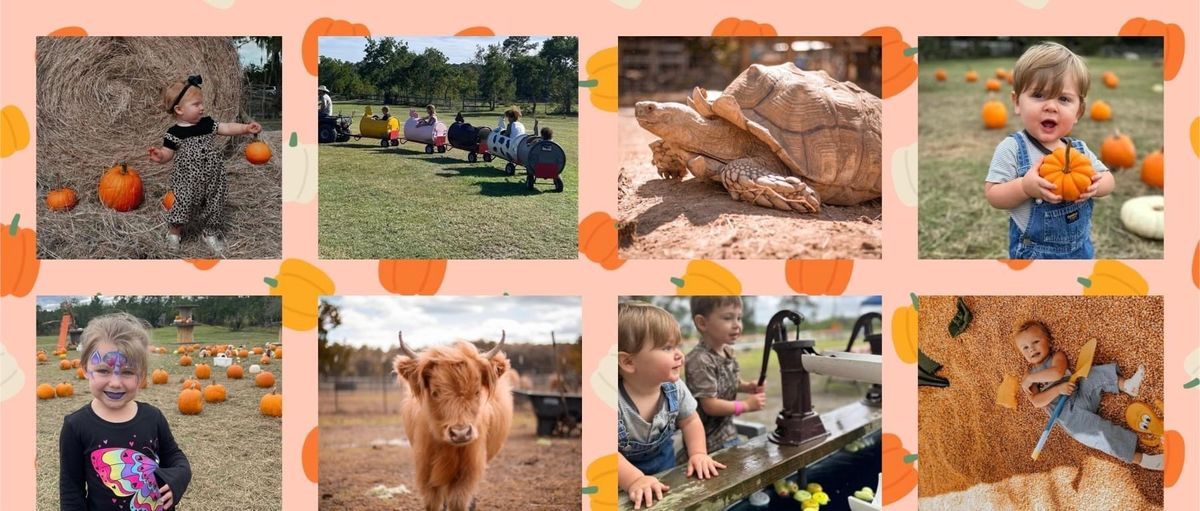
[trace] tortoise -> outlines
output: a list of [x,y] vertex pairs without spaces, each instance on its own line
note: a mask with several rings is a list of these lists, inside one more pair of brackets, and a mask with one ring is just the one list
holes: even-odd
[[640,126],[662,138],[650,144],[653,164],[664,179],[682,179],[689,173],[698,178],[721,182],[732,198],[779,210],[818,213],[822,204],[852,205],[881,197],[882,150],[881,137],[881,100],[853,83],[834,80],[824,71],[803,71],[791,63],[772,66],[754,64],[740,74],[715,101],[708,101],[706,89],[695,87],[686,104],[639,101],[634,108]]

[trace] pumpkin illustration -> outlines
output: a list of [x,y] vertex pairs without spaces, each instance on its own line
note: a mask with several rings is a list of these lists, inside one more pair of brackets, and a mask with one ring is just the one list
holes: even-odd
[[159,368],[154,370],[151,375],[152,383],[157,384],[164,384],[168,383],[169,377],[169,373],[163,369]]
[[238,364],[231,364],[226,370],[226,377],[230,379],[242,379],[244,375],[244,370],[242,366]]
[[618,487],[618,476],[617,471],[618,459],[617,454],[614,453],[597,458],[588,465],[586,473],[589,486],[594,486],[596,490],[589,495],[591,510],[607,510],[616,511],[617,507]]
[[127,212],[140,206],[144,198],[142,181],[138,172],[130,167],[124,162],[107,170],[100,179],[98,190],[99,198],[103,204],[119,212]]
[[282,417],[282,394],[277,393],[277,389],[272,389],[271,393],[264,395],[260,401],[260,411],[262,415],[273,417]]
[[1128,20],[1119,31],[1119,36],[1163,36],[1163,80],[1172,80],[1178,73],[1184,60],[1185,41],[1183,31],[1178,25],[1171,23],[1165,23],[1158,20],[1148,20],[1140,17]]
[[194,371],[195,377],[199,379],[209,379],[211,375],[211,367],[206,364],[197,364]]
[[579,225],[579,250],[590,260],[600,264],[605,270],[614,270],[623,265],[625,261],[618,256],[618,235],[614,219],[604,212],[595,212],[584,218]]
[[51,399],[56,397],[56,392],[54,386],[47,383],[42,383],[37,386],[36,390],[36,394],[39,399]]
[[999,91],[1001,87],[1001,84],[998,80],[989,78],[985,83],[985,89],[992,92]]
[[1039,175],[1055,185],[1054,193],[1067,201],[1075,201],[1090,186],[1095,172],[1088,157],[1069,145],[1064,145],[1045,157],[1039,168]]
[[204,401],[209,403],[224,402],[227,395],[225,387],[220,384],[214,383],[204,387],[203,392]]
[[882,78],[882,98],[886,99],[900,93],[908,87],[916,80],[918,73],[918,67],[910,51],[910,46],[903,41],[900,31],[893,27],[888,26],[876,28],[862,34],[869,37],[874,36],[881,37],[882,62],[882,69],[887,72]]
[[11,225],[0,224],[0,296],[11,296],[22,297],[29,293],[37,277],[41,262],[36,255],[36,236],[33,230],[19,228],[20,213],[14,215]]
[[457,36],[494,36],[495,34],[493,30],[485,26],[474,26],[461,30],[454,35]]
[[172,209],[175,202],[175,195],[173,191],[168,191],[163,197],[161,201],[164,209],[168,210]]
[[595,82],[594,86],[589,89],[590,99],[593,105],[599,110],[616,113],[617,109],[618,54],[616,46],[598,51],[588,59],[586,67],[589,80]]
[[68,397],[73,396],[74,392],[74,387],[70,383],[62,382],[55,386],[55,393],[57,397]]
[[285,327],[300,331],[311,330],[317,326],[318,296],[335,294],[335,287],[333,282],[322,270],[303,260],[292,258],[283,261],[278,274],[273,278],[265,278],[264,281],[271,287],[270,296],[283,296],[283,323]]
[[68,360],[62,359],[64,360],[60,360],[59,365],[60,370],[67,370],[72,369],[71,362]]
[[943,69],[937,69],[934,74],[936,81],[946,81],[947,77],[947,72]]
[[891,330],[894,348],[901,361],[908,364],[915,363],[917,359],[918,343],[918,302],[915,293],[910,293],[911,305],[897,308],[893,313]]
[[740,295],[742,287],[739,280],[728,270],[716,263],[708,260],[693,260],[688,263],[685,275],[681,278],[670,278],[677,287],[676,295]]
[[1141,180],[1148,185],[1160,189],[1164,189],[1164,163],[1162,150],[1160,149],[1151,153],[1144,158],[1142,163]]
[[23,113],[17,106],[8,105],[0,109],[0,158],[7,157],[28,146],[30,140],[30,136],[28,124]]
[[965,75],[965,80],[970,83],[975,83],[978,79],[978,73],[973,70],[968,70]]
[[1189,130],[1189,139],[1194,153],[1200,158],[1200,116],[1196,116],[1190,125]]
[[711,36],[743,36],[766,37],[773,37],[777,36],[777,32],[773,26],[769,24],[762,24],[749,20],[744,20],[733,17],[722,19],[713,29]]
[[319,427],[313,427],[307,435],[302,446],[302,464],[304,473],[307,479],[314,483],[318,483],[319,463]]
[[74,189],[70,188],[58,188],[48,192],[45,201],[46,205],[52,210],[61,211],[71,210],[77,205],[78,201],[77,195]]
[[178,399],[178,408],[181,413],[185,415],[196,415],[202,412],[204,404],[200,390],[193,388],[181,390]]
[[1097,260],[1094,265],[1093,273],[1087,278],[1080,277],[1076,280],[1084,286],[1083,295],[1088,296],[1117,295],[1147,295],[1149,291],[1148,283],[1136,270],[1122,262],[1113,260]]
[[1102,122],[1110,120],[1112,117],[1112,108],[1108,103],[1102,100],[1099,100],[1092,104],[1090,111],[1090,115],[1091,119]]
[[433,260],[389,260],[385,259],[379,261],[378,270],[379,281],[388,292],[404,295],[429,295],[436,294],[444,279],[448,261],[443,259]]
[[787,260],[785,264],[785,278],[789,286],[794,290],[800,293],[810,295],[840,295],[845,291],[853,271],[854,260]]
[[1164,239],[1164,226],[1165,222],[1164,205],[1164,197],[1160,195],[1135,197],[1124,202],[1120,211],[1120,217],[1122,222],[1127,230],[1143,238],[1149,239],[1160,240]]
[[1101,147],[1101,152],[1100,159],[1110,168],[1115,169],[1132,168],[1136,160],[1136,150],[1132,141],[1129,136],[1122,134],[1118,131],[1106,138]]
[[188,366],[192,365],[193,361],[191,357],[188,355],[183,355],[179,360],[179,365],[182,366]]
[[913,468],[912,464],[905,461],[909,455],[909,451],[903,448],[902,441],[898,436],[885,432],[882,436],[882,465],[883,481],[882,490],[883,502],[885,506],[901,499],[911,492],[916,486],[918,478],[917,471]]
[[318,40],[320,36],[370,36],[370,32],[366,26],[342,20],[336,20],[327,17],[314,20],[306,30],[302,40],[302,59],[308,73],[313,76],[318,76]]
[[1163,483],[1164,487],[1171,487],[1178,481],[1184,464],[1185,446],[1183,437],[1177,430],[1169,430],[1164,433],[1163,444],[1164,463],[1163,468]]
[[1113,89],[1118,87],[1119,81],[1118,77],[1111,71],[1105,71],[1102,75],[1102,81],[1107,88]]
[[256,133],[253,141],[248,144],[245,149],[245,154],[246,158],[251,164],[258,165],[264,164],[270,160],[272,152],[269,146],[261,140],[259,140]]
[[990,99],[984,103],[981,113],[984,125],[986,129],[1000,129],[1005,127],[1007,123],[1007,109],[1004,103],[996,99]]
[[283,181],[282,188],[284,201],[288,202],[309,203],[315,197],[317,189],[317,162],[318,152],[316,144],[300,144],[297,133],[292,131],[288,143],[283,149]]
[[255,386],[262,388],[269,388],[275,386],[275,376],[270,371],[260,371],[255,377]]

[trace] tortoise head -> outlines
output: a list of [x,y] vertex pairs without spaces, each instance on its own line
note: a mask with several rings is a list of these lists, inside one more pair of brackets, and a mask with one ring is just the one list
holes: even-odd
[[696,111],[684,104],[669,102],[640,101],[635,104],[635,115],[640,126],[648,131],[666,140],[677,140],[681,138],[692,138],[691,133],[704,124],[704,120]]

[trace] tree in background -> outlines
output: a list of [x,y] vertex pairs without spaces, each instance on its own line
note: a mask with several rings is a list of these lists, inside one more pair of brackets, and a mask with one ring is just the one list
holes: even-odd
[[561,106],[559,113],[570,114],[578,93],[578,39],[574,37],[555,36],[544,41],[539,55],[547,64],[546,85],[550,98],[558,101]]
[[490,108],[494,110],[496,103],[513,99],[515,95],[515,88],[511,69],[508,61],[498,44],[477,49],[475,60],[481,64],[479,83],[479,90],[481,97],[489,102]]

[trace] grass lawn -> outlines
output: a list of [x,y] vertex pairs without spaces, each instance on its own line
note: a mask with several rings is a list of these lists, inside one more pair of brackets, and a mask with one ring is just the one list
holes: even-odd
[[[246,371],[245,378],[237,380],[226,378],[224,368],[212,367],[212,377],[201,384],[220,383],[227,389],[227,402],[206,403],[200,415],[181,415],[177,404],[181,380],[194,375],[195,366],[179,366],[179,355],[174,353],[175,327],[152,330],[153,344],[169,348],[170,354],[149,354],[147,376],[155,369],[162,368],[170,374],[168,383],[149,386],[138,393],[136,400],[150,404],[162,411],[178,444],[187,457],[192,468],[192,479],[180,506],[193,510],[260,509],[281,509],[282,447],[281,418],[261,416],[258,402],[272,389],[255,387],[253,375]],[[51,356],[49,362],[37,366],[37,384],[69,382],[74,386],[74,396],[37,401],[37,509],[59,509],[59,436],[65,416],[88,404],[91,400],[87,380],[77,379],[75,370],[60,370],[57,357]],[[197,326],[195,334],[198,343],[228,343],[260,346],[266,342],[278,342],[278,331],[274,329],[231,332],[219,327]],[[274,373],[277,387],[282,389],[283,359],[273,359],[262,369]],[[38,348],[52,353],[58,336],[37,337]],[[193,352],[194,363],[213,364]],[[67,357],[78,358],[79,352],[70,351]],[[252,362],[242,361],[242,366],[248,369]]]
[[[576,259],[578,238],[578,117],[538,115],[542,127],[551,127],[567,156],[567,166],[563,172],[564,192],[554,192],[551,180],[537,180],[534,191],[526,190],[524,168],[519,168],[513,177],[504,173],[505,161],[467,163],[465,151],[450,148],[446,153],[425,154],[423,144],[413,143],[381,149],[377,140],[361,139],[339,144],[322,144],[319,149],[319,242],[321,259]],[[501,111],[464,115],[472,125],[494,127]],[[358,120],[367,105],[341,102],[334,107],[334,112],[357,115],[351,131],[358,132]],[[450,125],[454,112],[442,112],[438,118]],[[533,118],[521,119],[529,132],[533,130]],[[371,107],[378,114],[379,104]],[[395,107],[396,114],[406,109]]]
[[[980,112],[986,97],[984,82],[999,67],[1011,69],[1014,59],[986,59],[978,60],[923,61],[919,81],[919,257],[925,259],[975,259],[1007,257],[1008,212],[990,207],[983,195],[984,180],[996,146],[1006,136],[1023,128],[1008,96],[1012,86],[1004,82],[998,97],[1008,108],[1008,124],[1003,130],[984,130]],[[1149,61],[1091,57],[1087,59],[1092,77],[1086,108],[1099,99],[1111,104],[1114,118],[1106,122],[1093,121],[1086,112],[1071,135],[1084,141],[1097,156],[1105,137],[1117,129],[1131,137],[1139,155],[1133,168],[1114,172],[1116,186],[1112,195],[1094,200],[1092,235],[1097,259],[1157,259],[1163,257],[1163,242],[1143,239],[1125,230],[1120,220],[1120,209],[1125,200],[1144,195],[1162,195],[1162,191],[1145,185],[1140,179],[1141,159],[1163,145],[1163,93],[1153,88],[1162,83],[1162,70]],[[1099,75],[1111,69],[1120,79],[1118,89],[1108,89],[1102,82]],[[979,72],[979,82],[967,83],[963,77],[968,68]],[[933,74],[938,68],[947,70],[948,81],[937,82]]]

